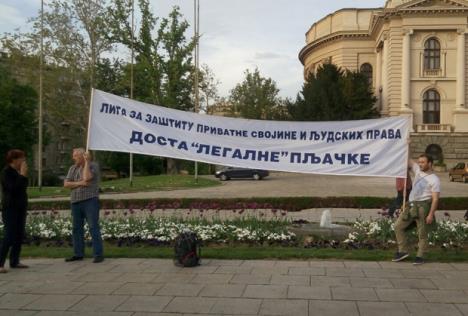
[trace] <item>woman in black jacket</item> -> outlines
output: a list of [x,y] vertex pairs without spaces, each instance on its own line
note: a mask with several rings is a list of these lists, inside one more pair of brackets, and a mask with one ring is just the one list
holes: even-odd
[[10,249],[10,268],[25,268],[29,267],[19,262],[19,258],[21,250],[21,246],[25,233],[25,229],[27,206],[27,186],[28,182],[27,175],[28,168],[25,159],[25,154],[22,150],[13,149],[8,152],[6,158],[7,164],[1,173],[2,201],[2,218],[4,226],[4,235],[0,250],[0,273],[6,273],[7,271],[4,267],[6,258]]

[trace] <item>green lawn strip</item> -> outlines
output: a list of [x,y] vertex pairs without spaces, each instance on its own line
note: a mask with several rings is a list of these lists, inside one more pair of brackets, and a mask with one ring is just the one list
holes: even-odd
[[[390,261],[394,254],[395,250],[377,250],[357,249],[353,250],[339,249],[310,249],[294,247],[282,247],[274,246],[270,247],[248,246],[211,246],[202,248],[202,258],[231,259],[239,259],[243,260],[254,259],[320,259],[374,261]],[[105,243],[105,256],[108,258],[173,258],[174,252],[173,247],[157,247],[145,245],[125,246],[119,247],[113,244]],[[22,257],[60,258],[64,258],[72,255],[72,249],[69,247],[62,247],[42,245],[38,246],[24,245],[22,252]],[[432,248],[427,255],[427,260],[433,262],[464,262],[468,261],[468,251],[463,251],[447,250]]]
[[[156,176],[149,176],[135,177],[133,181],[133,186],[130,186],[129,179],[125,178],[101,182],[100,187],[105,192],[117,192],[121,193],[128,192],[139,192],[157,190],[169,190],[187,188],[199,188],[220,185],[220,181],[203,177],[199,177],[197,183],[192,175],[158,175]],[[44,187],[40,190],[36,187],[32,187],[28,188],[28,198],[34,198],[50,196],[66,196],[70,194],[69,190],[62,187]]]

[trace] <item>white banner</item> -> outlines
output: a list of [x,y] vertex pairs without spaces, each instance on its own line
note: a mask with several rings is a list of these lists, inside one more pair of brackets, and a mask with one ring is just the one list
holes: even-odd
[[392,117],[379,119],[352,121],[318,122],[266,121],[220,117],[181,111],[130,100],[94,89],[90,113],[88,135],[88,148],[94,150],[127,152],[192,160],[215,164],[260,169],[320,174],[401,177],[406,177],[409,122],[408,117]]

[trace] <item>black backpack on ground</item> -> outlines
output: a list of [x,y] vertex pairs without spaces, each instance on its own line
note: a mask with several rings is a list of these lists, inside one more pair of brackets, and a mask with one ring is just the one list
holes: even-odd
[[176,236],[174,249],[175,251],[174,264],[177,266],[188,267],[192,267],[200,265],[201,257],[200,241],[196,233],[189,231],[185,232],[181,232],[177,237]]

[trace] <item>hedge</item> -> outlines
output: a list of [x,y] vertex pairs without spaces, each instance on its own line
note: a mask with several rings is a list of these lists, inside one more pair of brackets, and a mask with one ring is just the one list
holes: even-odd
[[[227,199],[211,198],[165,198],[145,199],[101,200],[101,208],[104,209],[212,209],[276,209],[285,210],[291,212],[314,208],[350,208],[377,209],[388,206],[393,200],[392,198],[376,197],[257,197],[253,198],[231,198]],[[447,197],[440,199],[438,210],[468,210],[468,197]],[[29,210],[53,210],[70,209],[70,201],[36,201],[29,203]]]

